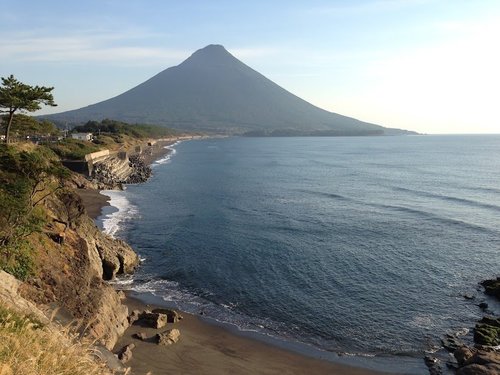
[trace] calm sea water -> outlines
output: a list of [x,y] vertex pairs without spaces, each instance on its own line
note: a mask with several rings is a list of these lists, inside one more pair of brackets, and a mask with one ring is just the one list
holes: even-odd
[[[500,136],[414,136],[407,137],[305,138],[231,138],[184,142],[175,146],[175,152],[154,166],[154,177],[146,184],[129,186],[125,192],[111,192],[113,203],[121,209],[104,219],[104,227],[131,243],[145,260],[131,283],[134,290],[152,292],[186,310],[235,324],[239,327],[309,344],[327,351],[379,356],[418,357],[438,346],[440,337],[448,332],[465,332],[481,314],[477,304],[485,298],[475,289],[479,280],[499,274],[500,260]],[[477,295],[475,300],[464,300],[465,293]]]

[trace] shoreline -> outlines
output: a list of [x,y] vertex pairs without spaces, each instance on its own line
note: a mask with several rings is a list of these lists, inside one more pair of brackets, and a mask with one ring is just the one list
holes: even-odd
[[[78,188],[76,191],[80,197],[85,208],[88,216],[95,221],[103,214],[103,209],[106,207],[112,207],[110,203],[111,199],[112,198],[100,192],[114,189],[105,189],[91,188],[85,187],[87,188]],[[144,163],[149,166],[152,167],[155,162],[160,160],[170,154],[173,150],[169,147],[181,141],[177,139],[171,139],[167,140],[161,140],[157,142],[157,145],[150,153],[144,154]]]
[[[114,350],[117,350],[126,345],[132,343],[136,345],[133,360],[129,363],[134,373],[145,374],[151,370],[155,373],[163,373],[169,371],[192,374],[212,373],[206,369],[222,362],[231,367],[231,372],[219,367],[213,374],[228,373],[279,373],[300,374],[304,373],[325,374],[368,375],[405,373],[406,374],[419,374],[425,367],[422,360],[422,367],[414,365],[409,368],[394,357],[389,359],[384,357],[343,356],[335,353],[325,352],[325,358],[321,358],[320,349],[314,348],[305,351],[306,344],[288,342],[284,339],[274,338],[266,339],[262,333],[241,331],[227,323],[219,322],[179,310],[184,316],[189,317],[186,321],[188,336],[188,347],[195,352],[202,353],[205,359],[203,367],[198,359],[191,364],[175,356],[171,358],[167,350],[174,348],[176,344],[166,349],[156,348],[156,344],[146,343],[131,337],[139,331],[148,331],[141,327],[131,326],[119,340]],[[101,190],[91,189],[83,200],[85,207],[90,206],[89,215],[95,221],[103,215],[103,208],[112,206],[111,198],[100,193]],[[137,309],[143,310],[148,308],[148,303],[160,307],[172,307],[157,301],[149,301],[146,293],[137,293],[133,291],[126,291],[127,297],[124,303],[130,310]],[[178,141],[166,141],[154,154],[148,155],[146,161],[150,166],[173,151],[169,147]],[[182,352],[181,357],[188,358],[192,357],[184,346],[179,349],[175,349],[174,353]],[[391,372],[380,372],[386,368],[381,362],[386,362]],[[253,369],[246,372],[242,370],[241,365]],[[181,362],[172,367],[168,367],[177,360]],[[204,350],[202,343],[211,342]],[[249,361],[255,361],[254,368],[249,365]],[[184,332],[181,328],[181,342]],[[241,353],[234,348],[242,348]],[[152,353],[157,353],[155,358]]]
[[[187,313],[181,312],[184,318],[179,323],[170,323],[161,330],[133,325],[127,329],[116,345],[115,350],[132,343],[135,345],[132,360],[127,363],[135,374],[146,374],[150,371],[154,374],[172,373],[195,374],[283,374],[312,374],[373,375],[394,374],[395,372],[382,372],[358,366],[339,362],[334,362],[309,356],[252,338],[237,334],[222,326],[208,322],[203,318]],[[179,342],[167,347],[136,339],[133,335],[143,331],[149,337],[163,330],[177,328],[181,334]],[[130,311],[137,310],[141,311],[162,306],[161,304],[148,304],[144,302],[131,292],[126,292],[124,303],[128,306]]]

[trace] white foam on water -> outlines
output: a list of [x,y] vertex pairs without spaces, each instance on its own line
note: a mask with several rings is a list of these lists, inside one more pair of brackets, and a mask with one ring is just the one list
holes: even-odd
[[155,166],[165,164],[170,162],[171,157],[173,157],[176,153],[177,152],[174,147],[178,145],[181,141],[178,141],[174,143],[174,144],[166,146],[164,148],[169,150],[169,153],[162,158],[154,162],[152,166],[154,167]]
[[114,237],[121,228],[121,225],[124,221],[129,220],[138,216],[138,209],[128,201],[125,191],[115,190],[105,190],[100,193],[111,198],[110,199],[109,204],[118,210],[106,215],[102,220],[103,231],[110,236]]
[[113,285],[118,289],[128,289],[127,287],[133,284],[134,283],[134,279],[132,276],[128,275],[119,278],[108,281],[108,283]]

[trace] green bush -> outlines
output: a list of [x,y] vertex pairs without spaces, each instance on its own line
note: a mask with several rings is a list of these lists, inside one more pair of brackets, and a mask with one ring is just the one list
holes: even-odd
[[[129,124],[124,122],[107,119],[105,119],[100,122],[96,121],[90,121],[81,126],[75,127],[75,130],[79,132],[90,132],[96,134],[109,134],[126,135],[131,137],[140,139],[149,138],[158,138],[175,136],[177,133],[176,131],[162,126],[145,124]],[[119,143],[121,143],[120,137],[114,140]]]
[[55,154],[50,150],[42,146],[30,146],[29,151],[14,146],[0,145],[0,268],[14,275],[20,279],[25,279],[34,273],[34,255],[27,236],[42,230],[47,221],[46,210],[42,204],[45,199],[64,186],[64,181],[69,175],[69,171],[63,167]]
[[95,152],[100,150],[100,147],[92,143],[87,141],[83,141],[75,139],[68,138],[64,140],[57,143],[53,143],[48,145],[48,147],[63,159],[76,160],[80,160],[84,159],[85,155],[91,153]]
[[35,268],[34,256],[33,251],[28,241],[20,241],[4,246],[0,247],[0,269],[14,276],[18,279],[24,281],[34,274]]

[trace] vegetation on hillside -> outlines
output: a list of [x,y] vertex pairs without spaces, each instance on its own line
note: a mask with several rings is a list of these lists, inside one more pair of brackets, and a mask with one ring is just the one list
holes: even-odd
[[104,375],[110,374],[109,370],[101,363],[97,363],[92,357],[92,349],[89,344],[77,340],[77,336],[68,329],[59,332],[32,319],[9,310],[0,305],[0,375],[31,375],[35,374],[54,375],[85,375],[89,374]]
[[93,141],[84,141],[68,138],[57,142],[53,142],[46,144],[58,155],[64,159],[75,160],[79,160],[83,159],[85,155],[103,149],[113,149],[126,148],[139,140],[170,137],[176,136],[177,133],[171,129],[153,125],[135,124],[133,125],[122,122],[107,119],[100,122],[94,121],[89,121],[84,125],[73,128],[74,132],[89,133],[93,134]]
[[126,135],[134,138],[143,139],[152,138],[171,137],[176,135],[179,133],[171,129],[155,125],[139,124],[129,124],[124,122],[107,119],[105,119],[100,122],[96,121],[89,121],[85,124],[74,128],[75,131],[82,132],[90,132],[96,134],[115,134]]
[[[26,140],[28,136],[29,138],[38,137],[60,136],[61,132],[52,122],[45,120],[39,121],[35,118],[31,116],[21,114],[17,114],[13,116],[10,132],[12,140]],[[2,121],[3,126],[2,133],[6,133],[4,128],[8,121],[7,116],[3,116]]]
[[47,221],[46,212],[42,204],[45,199],[58,190],[62,190],[64,181],[69,175],[69,171],[61,165],[60,161],[54,153],[46,147],[29,144],[17,147],[3,144],[0,148],[0,268],[20,279],[26,279],[34,270],[33,252],[27,237],[36,232],[40,232]]
[[104,148],[102,145],[98,145],[89,141],[85,141],[69,138],[57,142],[46,144],[56,154],[63,159],[74,160],[80,160],[84,159],[85,155],[91,153],[98,151]]

